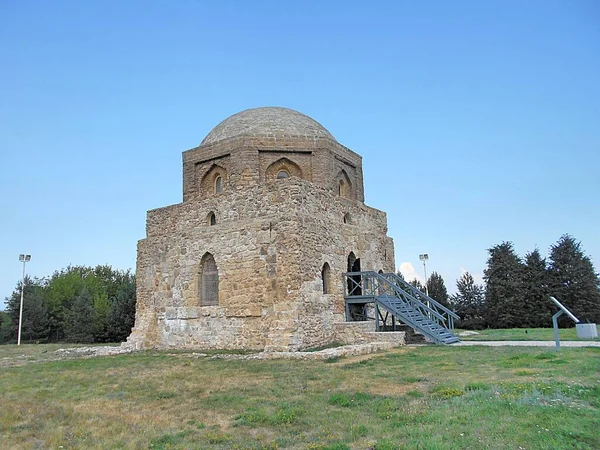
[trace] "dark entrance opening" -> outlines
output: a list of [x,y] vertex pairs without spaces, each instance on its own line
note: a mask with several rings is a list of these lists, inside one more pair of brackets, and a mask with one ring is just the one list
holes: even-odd
[[[360,285],[361,281],[361,275],[352,275],[348,280],[348,294],[349,296],[362,294],[362,290]],[[356,258],[356,257],[352,251],[348,257],[348,272],[361,272],[360,262],[360,258]]]

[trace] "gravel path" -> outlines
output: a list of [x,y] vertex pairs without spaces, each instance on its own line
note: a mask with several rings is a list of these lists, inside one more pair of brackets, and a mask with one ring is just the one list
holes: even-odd
[[[479,345],[484,346],[524,346],[547,347],[555,347],[555,341],[463,341],[451,345],[456,346],[475,346]],[[560,347],[600,347],[600,342],[596,341],[560,341]]]

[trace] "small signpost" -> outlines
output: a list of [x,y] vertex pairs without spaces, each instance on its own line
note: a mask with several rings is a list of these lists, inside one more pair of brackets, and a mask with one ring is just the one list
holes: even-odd
[[550,299],[561,309],[557,313],[553,315],[552,319],[553,323],[556,346],[556,350],[560,350],[559,330],[557,321],[559,317],[563,314],[567,314],[576,324],[580,322],[571,312],[554,297],[550,295]]

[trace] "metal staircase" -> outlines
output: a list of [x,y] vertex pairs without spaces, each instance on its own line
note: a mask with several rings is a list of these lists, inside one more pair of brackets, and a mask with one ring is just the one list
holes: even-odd
[[356,306],[363,307],[370,303],[374,303],[376,328],[379,332],[382,327],[395,329],[397,320],[404,323],[423,335],[428,339],[438,344],[451,344],[459,341],[458,337],[453,334],[454,322],[459,316],[405,281],[394,273],[379,273],[372,271],[364,271],[360,272],[350,272],[343,274],[346,288],[346,314],[347,320],[351,320],[352,313]]

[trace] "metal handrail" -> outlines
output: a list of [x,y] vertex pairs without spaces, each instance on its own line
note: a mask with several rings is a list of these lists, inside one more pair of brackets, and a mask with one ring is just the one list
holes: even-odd
[[453,328],[453,316],[458,316],[445,308],[431,298],[433,308],[420,300],[428,296],[418,296],[420,292],[409,289],[404,289],[402,283],[396,283],[393,274],[382,274],[372,271],[362,271],[360,272],[348,272],[343,274],[347,291],[346,299],[347,305],[358,300],[370,300],[375,303],[377,325],[379,321],[378,316],[385,320],[379,312],[380,307],[400,317],[403,322],[415,329],[419,330],[435,342],[442,344],[447,343],[441,334],[444,330],[450,332]]
[[[383,280],[385,283],[385,289],[391,288],[396,295],[390,297],[385,291],[371,294],[375,297],[380,296],[384,296],[395,300],[399,299],[404,301],[432,319],[431,314],[437,319],[436,322],[445,328],[450,328],[446,323],[447,318],[443,315],[428,306],[415,297],[387,279],[385,275],[392,275],[390,274],[382,274],[372,271],[363,271],[361,272],[350,272],[342,274],[347,278],[352,281],[356,287],[361,287],[361,289],[369,288],[368,277],[372,277],[378,280]],[[360,276],[362,281],[368,281],[366,282],[358,283],[351,277],[355,277]]]
[[394,273],[390,273],[382,275],[388,276],[392,276],[394,279],[396,281],[411,289],[412,292],[420,296],[425,298],[434,305],[438,308],[443,310],[445,312],[450,316],[459,321],[460,317],[451,310],[446,307],[413,286]]

